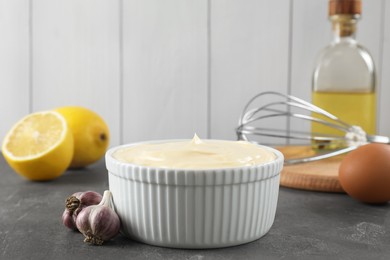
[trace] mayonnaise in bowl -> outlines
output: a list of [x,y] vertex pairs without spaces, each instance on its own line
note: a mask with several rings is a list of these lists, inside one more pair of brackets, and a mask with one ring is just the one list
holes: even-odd
[[244,141],[202,140],[195,134],[192,140],[183,140],[161,143],[144,143],[119,149],[112,154],[114,158],[121,162],[129,163],[143,166],[173,169],[210,169],[251,166],[267,163],[275,160],[276,156],[274,153],[254,144]]

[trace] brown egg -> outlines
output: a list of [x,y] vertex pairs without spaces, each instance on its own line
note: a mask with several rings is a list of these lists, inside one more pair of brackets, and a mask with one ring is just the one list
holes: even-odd
[[390,200],[390,145],[382,144],[368,144],[363,146],[362,146],[346,155],[339,168],[339,181],[344,190],[352,197],[363,202],[377,204],[386,202]]

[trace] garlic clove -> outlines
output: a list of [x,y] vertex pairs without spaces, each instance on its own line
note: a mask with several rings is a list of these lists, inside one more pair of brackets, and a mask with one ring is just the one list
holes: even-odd
[[64,225],[70,229],[74,230],[78,230],[77,229],[75,222],[73,218],[73,213],[67,209],[65,209],[62,216],[62,221]]
[[118,216],[112,207],[111,202],[111,198],[112,196],[110,191],[106,190],[104,193],[102,200],[98,205],[89,206],[83,209],[78,215],[76,221],[76,225],[78,229],[85,237],[84,242],[90,243],[96,245],[102,245],[104,241],[108,241],[114,237],[119,233],[120,227],[120,221]]

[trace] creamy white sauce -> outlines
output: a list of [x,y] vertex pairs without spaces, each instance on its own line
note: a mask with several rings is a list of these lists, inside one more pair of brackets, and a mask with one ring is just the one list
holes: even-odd
[[210,169],[236,167],[250,166],[262,164],[273,161],[276,157],[274,153],[254,144],[244,141],[200,140],[196,134],[192,140],[161,143],[140,144],[120,149],[114,152],[112,156],[119,161],[144,166],[148,166],[160,168],[191,169]]

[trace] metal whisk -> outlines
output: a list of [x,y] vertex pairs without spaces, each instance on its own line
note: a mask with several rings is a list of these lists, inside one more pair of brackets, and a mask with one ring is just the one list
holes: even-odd
[[[285,159],[285,165],[307,162],[323,159],[349,152],[364,144],[372,142],[390,144],[389,137],[373,135],[367,135],[360,126],[351,125],[341,120],[334,115],[308,102],[294,96],[284,94],[270,91],[260,93],[253,97],[246,105],[240,117],[238,126],[236,130],[238,139],[258,143],[253,137],[258,136],[263,136],[269,138],[283,138],[287,140],[293,140],[308,141],[316,143],[322,146],[336,142],[338,149],[324,149],[325,152],[320,153],[313,156],[294,159]],[[287,123],[291,125],[291,120],[302,120],[308,122],[314,122],[340,131],[340,135],[334,134],[314,133],[310,131],[298,131],[291,129],[274,129],[266,126],[265,120],[273,118],[285,118]],[[261,98],[264,102],[259,102]],[[258,106],[255,106],[256,102]]]

